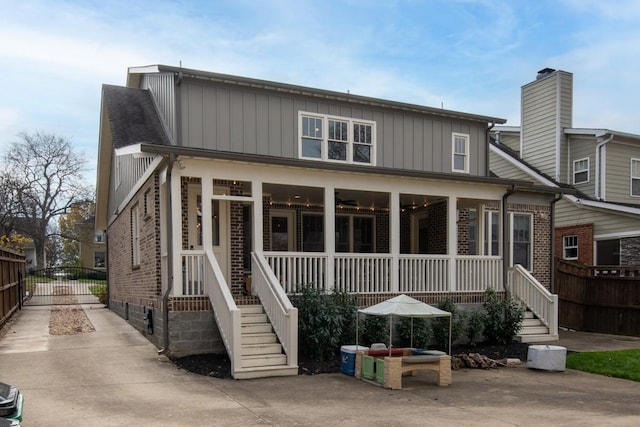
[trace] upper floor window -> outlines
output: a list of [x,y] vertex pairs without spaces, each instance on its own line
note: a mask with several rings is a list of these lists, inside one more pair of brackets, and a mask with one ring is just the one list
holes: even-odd
[[583,159],[575,160],[573,163],[573,184],[577,184],[589,182],[589,158],[585,158]]
[[469,173],[469,135],[467,134],[453,133],[452,138],[452,171],[456,172]]
[[631,196],[635,196],[640,197],[640,159],[631,159]]
[[94,242],[97,243],[104,243],[104,231],[100,230],[98,231],[96,231],[94,235]]
[[578,258],[578,235],[569,235],[563,237],[563,258],[570,260]]
[[314,159],[350,163],[375,165],[375,122],[363,120],[304,113],[300,113],[300,133],[299,152],[301,158]]

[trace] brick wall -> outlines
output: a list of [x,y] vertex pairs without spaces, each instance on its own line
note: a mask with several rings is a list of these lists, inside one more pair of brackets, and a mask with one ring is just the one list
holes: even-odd
[[533,222],[533,264],[530,272],[542,285],[549,289],[551,277],[551,257],[550,253],[551,247],[551,235],[550,230],[551,220],[550,207],[524,204],[508,204],[508,213],[528,213],[532,214]]
[[593,265],[594,261],[593,256],[593,237],[594,227],[593,223],[589,223],[567,227],[559,227],[555,229],[555,256],[563,260],[563,238],[566,236],[576,235],[578,238],[578,259],[572,261],[589,265]]
[[428,206],[429,216],[429,227],[427,231],[427,254],[447,254],[447,214],[448,208],[446,200]]

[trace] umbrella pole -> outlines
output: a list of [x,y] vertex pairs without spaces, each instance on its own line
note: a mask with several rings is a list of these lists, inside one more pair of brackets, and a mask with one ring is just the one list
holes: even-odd
[[410,341],[410,347],[413,348],[413,322],[414,318],[412,316],[410,319],[411,330]]
[[389,357],[391,357],[392,353],[392,315],[389,315]]
[[358,334],[359,318],[359,314],[360,313],[356,312],[356,353],[358,350]]
[[448,316],[450,317],[449,330],[449,349],[448,353],[451,357],[451,342],[452,324],[452,317],[454,316]]

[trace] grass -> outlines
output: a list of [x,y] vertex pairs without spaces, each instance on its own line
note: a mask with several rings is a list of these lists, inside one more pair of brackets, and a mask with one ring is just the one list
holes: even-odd
[[602,352],[592,352],[574,353],[567,355],[566,364],[568,369],[574,369],[592,373],[636,381],[640,382],[640,349]]

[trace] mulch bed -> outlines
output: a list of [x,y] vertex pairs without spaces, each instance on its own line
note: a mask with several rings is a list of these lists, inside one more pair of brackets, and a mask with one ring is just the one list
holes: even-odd
[[[188,356],[174,360],[177,366],[184,370],[198,374],[219,378],[232,378],[228,355],[204,354]],[[476,353],[493,360],[512,359],[518,359],[525,363],[527,359],[529,344],[515,342],[507,345],[499,345],[479,344],[474,346],[458,345],[452,347],[452,355]],[[308,358],[300,357],[299,362],[299,375],[313,375],[340,372],[340,358],[337,354],[335,357],[320,361]]]

